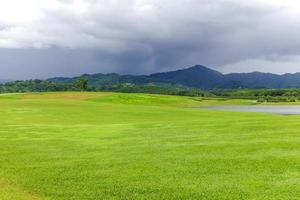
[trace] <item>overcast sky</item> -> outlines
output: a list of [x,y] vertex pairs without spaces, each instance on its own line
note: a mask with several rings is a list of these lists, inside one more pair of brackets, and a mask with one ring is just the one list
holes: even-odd
[[116,72],[124,74],[142,74],[177,69],[198,64],[202,64],[225,73],[236,72],[262,71],[275,73],[296,72],[300,71],[300,0],[253,0],[249,1],[241,0],[21,0],[0,0],[0,79],[7,79],[42,78],[57,76],[71,76],[84,73],[111,72]]

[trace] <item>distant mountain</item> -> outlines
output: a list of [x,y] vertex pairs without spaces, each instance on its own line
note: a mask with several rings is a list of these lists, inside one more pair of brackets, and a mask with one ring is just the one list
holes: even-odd
[[222,83],[222,79],[223,75],[219,72],[200,65],[196,65],[187,69],[184,69],[175,71],[160,73],[152,74],[148,77],[156,78],[167,81],[174,84],[179,84],[191,87],[199,88],[204,89],[210,89],[213,87]]
[[[233,81],[237,81],[241,83],[241,87],[252,88],[295,88],[300,87],[300,73],[279,75],[268,73],[255,72],[251,72],[253,73],[236,73],[228,74],[223,76],[223,83],[228,83]],[[224,85],[220,86],[224,88]]]
[[[128,83],[140,85],[154,84],[158,85],[163,84],[177,85],[198,88],[208,90],[215,88],[231,89],[232,88],[289,88],[300,87],[300,73],[279,75],[275,74],[258,72],[246,73],[238,73],[224,74],[201,65],[197,65],[186,69],[185,69],[148,75],[137,76],[133,75],[105,74],[91,74],[93,75],[86,74],[82,76],[87,78],[92,86],[98,86]],[[48,79],[49,81],[67,83],[74,83],[79,77],[67,78],[60,77],[58,78],[54,78]]]

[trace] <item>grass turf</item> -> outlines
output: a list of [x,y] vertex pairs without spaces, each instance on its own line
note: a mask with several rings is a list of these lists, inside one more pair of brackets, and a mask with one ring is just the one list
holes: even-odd
[[200,101],[194,98],[139,94],[89,93],[36,93],[38,94],[0,95],[0,199],[11,200],[51,199],[55,200],[76,199],[225,199],[244,199],[285,200],[300,199],[300,117],[253,113],[222,111],[198,110],[187,107],[214,105],[245,104],[254,104],[254,102],[245,100],[208,100]]

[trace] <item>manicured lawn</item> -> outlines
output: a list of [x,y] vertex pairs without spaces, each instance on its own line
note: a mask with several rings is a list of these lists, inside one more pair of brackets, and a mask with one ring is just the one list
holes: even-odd
[[298,200],[300,196],[300,116],[285,116],[281,115],[192,109],[191,107],[211,105],[248,104],[256,104],[252,101],[242,100],[201,100],[194,98],[139,94],[87,93],[46,93],[42,94],[26,94],[0,95],[0,200],[32,200],[48,199],[52,200],[119,199],[209,199],[220,200],[225,199]]

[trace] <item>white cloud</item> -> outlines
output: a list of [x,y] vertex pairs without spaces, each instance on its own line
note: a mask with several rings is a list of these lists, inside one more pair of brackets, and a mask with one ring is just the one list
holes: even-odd
[[[177,40],[188,40],[190,36],[209,37],[210,32],[224,31],[224,39],[235,40],[232,36],[237,37],[251,36],[256,30],[267,34],[280,34],[278,22],[283,30],[300,18],[300,4],[293,0],[284,1],[278,0],[257,0],[253,1],[223,0],[210,1],[206,0],[107,0],[28,0],[24,1],[14,0],[0,0],[0,24],[2,28],[0,35],[2,47],[39,47],[58,46],[75,48],[84,47],[95,47],[112,49],[123,48],[129,43],[141,43],[145,40]],[[292,30],[287,30],[282,34],[287,34]],[[297,22],[296,28],[300,27]],[[217,34],[222,35],[222,32]]]
[[30,23],[35,20],[40,19],[42,14],[41,6],[38,0],[28,0],[24,1],[14,0],[0,0],[0,23],[8,24],[21,25],[26,25],[26,23]]
[[[296,0],[254,0],[250,1],[236,0],[103,0],[0,0],[0,48],[46,49],[55,47],[71,49],[88,49],[94,51],[102,57],[110,57],[112,66],[141,66],[135,71],[154,71],[168,69],[174,66],[181,67],[198,63],[213,66],[228,66],[232,63],[245,63],[251,60],[260,60],[262,56],[267,62],[270,55],[293,56],[300,56],[300,2]],[[267,66],[274,66],[273,71],[281,71],[279,64],[285,63],[271,61]],[[300,64],[298,60],[294,60],[293,66]],[[275,59],[280,60],[279,56]]]
[[254,72],[256,71],[270,73],[270,72],[280,74],[284,74],[288,72],[300,72],[300,56],[282,56],[284,57],[277,55],[266,58],[247,59],[239,62],[226,65],[222,66],[221,70],[223,73],[242,72]]

